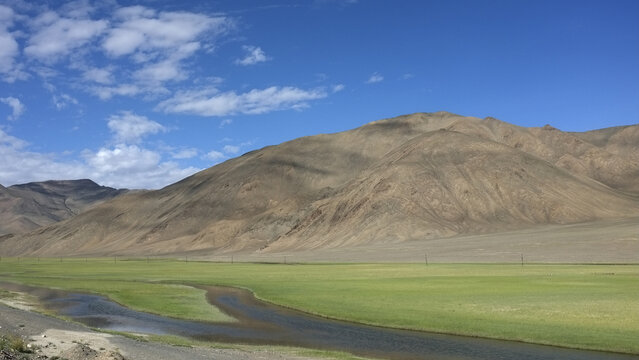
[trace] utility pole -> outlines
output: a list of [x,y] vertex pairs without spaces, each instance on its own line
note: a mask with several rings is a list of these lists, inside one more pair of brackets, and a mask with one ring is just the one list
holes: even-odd
[[425,264],[428,265],[428,261],[427,254],[426,252],[424,256],[425,260]]

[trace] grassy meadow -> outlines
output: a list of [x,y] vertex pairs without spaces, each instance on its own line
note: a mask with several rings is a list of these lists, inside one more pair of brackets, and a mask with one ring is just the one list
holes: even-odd
[[514,340],[579,348],[635,353],[639,353],[639,273],[639,265],[556,265],[468,264],[267,264],[190,262],[163,260],[128,260],[115,262],[111,259],[66,259],[62,261],[50,259],[4,259],[0,260],[0,280],[33,285],[103,294],[120,303],[135,309],[181,318],[217,321],[233,321],[225,315],[206,303],[203,291],[184,285],[193,284],[234,286],[250,289],[260,298],[270,302],[329,317],[377,325]]

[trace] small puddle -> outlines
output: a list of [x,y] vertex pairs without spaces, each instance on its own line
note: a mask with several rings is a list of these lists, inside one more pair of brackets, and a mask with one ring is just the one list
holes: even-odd
[[47,308],[89,326],[109,330],[140,333],[177,335],[207,341],[269,345],[282,345],[349,352],[357,355],[385,359],[443,359],[456,360],[531,359],[582,360],[639,359],[639,356],[591,351],[586,351],[514,342],[383,328],[327,319],[273,305],[257,300],[250,292],[241,289],[220,287],[200,287],[206,290],[208,301],[238,320],[232,323],[214,323],[182,320],[131,310],[101,296],[75,293],[4,283],[0,283],[0,287],[29,293],[38,297]]

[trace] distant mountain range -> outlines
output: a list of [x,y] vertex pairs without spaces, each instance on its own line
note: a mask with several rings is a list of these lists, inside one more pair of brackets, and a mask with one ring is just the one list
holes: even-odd
[[0,184],[0,235],[13,234],[19,234],[72,217],[94,205],[113,198],[128,191],[123,189],[116,189],[99,185],[90,180],[74,180],[35,182],[5,187]]
[[195,251],[204,254],[239,252],[266,252],[386,243],[524,228],[540,224],[576,223],[600,219],[639,216],[639,124],[580,133],[563,132],[548,125],[538,128],[523,128],[492,118],[483,119],[439,112],[414,114],[373,122],[350,131],[305,137],[250,152],[198,173],[160,190],[127,194],[93,207],[72,218],[0,242],[0,255],[141,255],[168,254]]

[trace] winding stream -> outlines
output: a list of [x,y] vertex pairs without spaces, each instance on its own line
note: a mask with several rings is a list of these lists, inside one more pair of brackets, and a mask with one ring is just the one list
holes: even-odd
[[228,323],[214,323],[180,320],[128,309],[101,296],[75,293],[2,283],[1,287],[30,293],[40,298],[46,307],[60,314],[92,327],[111,330],[140,333],[177,335],[200,340],[235,343],[282,345],[344,351],[363,356],[387,359],[448,359],[452,360],[471,359],[519,359],[594,360],[639,359],[637,356],[591,351],[586,351],[514,342],[383,328],[327,319],[280,307],[257,300],[250,292],[241,289],[218,287],[201,287],[206,290],[209,302],[236,318],[238,322]]

